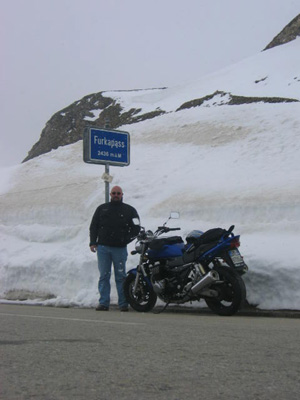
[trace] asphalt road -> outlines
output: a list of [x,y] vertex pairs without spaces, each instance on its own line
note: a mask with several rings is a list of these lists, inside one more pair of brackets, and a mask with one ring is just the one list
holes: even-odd
[[59,399],[86,400],[128,400],[166,399],[170,400],[193,399],[214,400],[218,399],[269,400],[298,400],[300,391],[300,320],[296,318],[280,318],[241,316],[221,317],[210,314],[168,311],[161,314],[129,312],[121,314],[117,309],[106,312],[97,312],[91,309],[61,308],[0,304],[0,400],[34,399],[39,400]]

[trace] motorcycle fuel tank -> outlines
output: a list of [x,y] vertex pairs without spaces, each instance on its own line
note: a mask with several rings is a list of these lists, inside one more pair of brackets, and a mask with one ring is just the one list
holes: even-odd
[[148,257],[152,259],[156,259],[169,258],[182,256],[184,248],[184,243],[175,243],[177,244],[169,245],[165,245],[160,248],[161,249],[156,250],[152,249],[148,249],[147,252]]

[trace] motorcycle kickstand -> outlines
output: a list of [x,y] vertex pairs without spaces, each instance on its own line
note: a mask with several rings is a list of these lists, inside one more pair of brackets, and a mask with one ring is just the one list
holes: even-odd
[[167,307],[168,307],[169,303],[170,302],[168,302],[161,311],[156,311],[158,312],[153,311],[154,314],[159,314],[163,312],[163,310],[164,312]]

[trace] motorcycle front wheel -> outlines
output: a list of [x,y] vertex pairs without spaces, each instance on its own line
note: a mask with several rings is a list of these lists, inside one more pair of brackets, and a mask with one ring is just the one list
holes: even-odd
[[215,313],[222,316],[230,316],[235,314],[242,306],[246,298],[246,288],[244,282],[240,276],[234,271],[228,267],[219,266],[214,268],[218,273],[220,278],[221,283],[212,284],[210,288],[218,292],[218,296],[215,298],[206,298],[205,301],[208,307]]
[[135,294],[134,290],[136,275],[130,273],[126,278],[124,284],[124,292],[126,299],[131,307],[135,310],[139,312],[147,312],[153,309],[156,303],[157,297],[156,293],[154,292],[152,286],[151,288],[141,275],[139,279]]

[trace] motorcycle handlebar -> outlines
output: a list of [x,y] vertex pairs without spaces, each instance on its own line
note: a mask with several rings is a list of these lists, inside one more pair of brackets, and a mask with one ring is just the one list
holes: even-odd
[[150,240],[150,239],[160,235],[160,234],[169,232],[170,231],[174,231],[181,230],[181,228],[171,228],[164,226],[159,226],[157,229],[157,230],[153,235],[152,231],[145,231],[145,228],[142,228],[140,232],[137,237],[137,238],[139,241],[144,240]]
[[182,230],[180,229],[182,228],[171,228],[163,226],[159,226],[158,229],[158,231],[164,232],[166,233],[170,231]]

